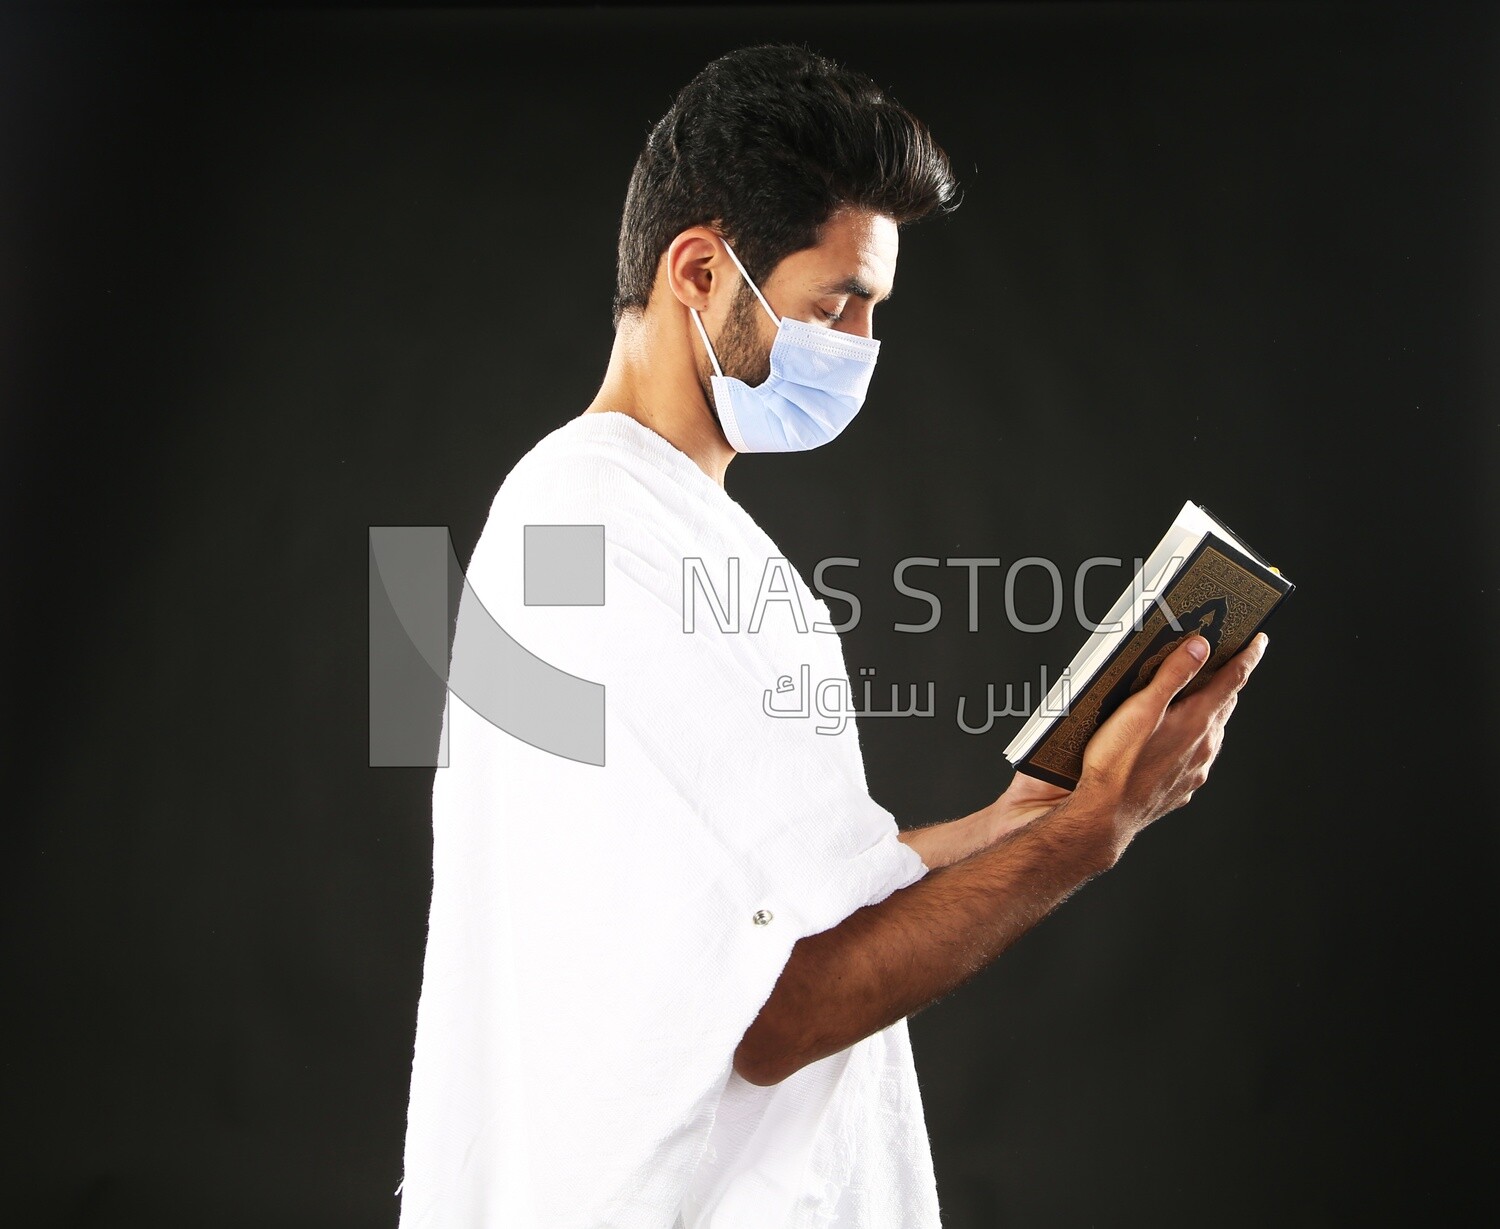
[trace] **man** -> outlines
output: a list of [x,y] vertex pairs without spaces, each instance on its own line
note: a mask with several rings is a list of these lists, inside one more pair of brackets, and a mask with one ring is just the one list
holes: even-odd
[[[1084,881],[1114,864],[1137,831],[1188,800],[1205,779],[1239,689],[1264,649],[1261,639],[1193,696],[1173,701],[1201,664],[1202,638],[1187,641],[1089,743],[1083,779],[1071,794],[1018,774],[997,801],[965,818],[904,833],[868,795],[854,726],[818,727],[776,702],[795,678],[835,684],[848,677],[828,613],[722,483],[736,452],[807,449],[835,438],[858,410],[875,361],[874,312],[893,287],[900,226],[950,207],[956,190],[945,157],[922,126],[866,79],[797,47],[760,47],[729,54],[702,70],[653,129],[631,179],[620,236],[615,343],[598,397],[520,461],[499,490],[467,575],[490,615],[540,659],[607,687],[607,758],[602,768],[553,756],[496,730],[454,695],[449,709],[450,763],[434,782],[434,892],[412,1080],[402,1215],[403,1226],[917,1227],[938,1225],[938,1204],[905,1018],[971,977]],[[604,525],[603,606],[527,604],[525,525]],[[453,648],[456,679],[482,613],[466,596]],[[758,584],[748,617],[737,598]]]

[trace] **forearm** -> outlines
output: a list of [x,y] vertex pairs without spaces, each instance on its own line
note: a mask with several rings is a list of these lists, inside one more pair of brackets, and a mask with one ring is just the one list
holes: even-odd
[[[807,1064],[837,1052],[954,990],[997,957],[1086,880],[1112,865],[1119,855],[1109,820],[1066,802],[987,847],[937,869],[878,904],[861,909],[834,928],[798,941],[769,999],[736,1052],[735,1069],[745,1078],[757,1084],[775,1083]],[[980,829],[972,824],[952,833],[955,841]]]
[[948,866],[992,845],[1010,832],[1025,825],[1035,815],[1006,808],[1002,800],[962,818],[901,831],[897,838],[916,851],[930,870]]

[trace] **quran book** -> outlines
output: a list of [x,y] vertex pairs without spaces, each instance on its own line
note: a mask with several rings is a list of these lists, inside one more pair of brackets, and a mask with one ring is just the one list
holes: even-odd
[[1190,694],[1250,641],[1294,586],[1203,507],[1188,502],[1140,570],[1006,749],[1005,756],[1019,771],[1071,790],[1082,774],[1084,747],[1097,729],[1129,695],[1148,684],[1162,661],[1188,637],[1201,633],[1212,648],[1208,659],[1180,695]]

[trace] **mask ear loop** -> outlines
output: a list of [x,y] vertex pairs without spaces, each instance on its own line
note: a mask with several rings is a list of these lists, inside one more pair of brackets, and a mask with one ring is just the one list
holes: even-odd
[[690,308],[690,314],[701,336],[716,376],[722,377],[723,373],[707,334],[697,309]]
[[750,287],[765,310],[775,325],[779,328],[781,324],[781,320],[773,310],[740,261],[726,240],[723,240],[725,249],[739,270],[746,283]]

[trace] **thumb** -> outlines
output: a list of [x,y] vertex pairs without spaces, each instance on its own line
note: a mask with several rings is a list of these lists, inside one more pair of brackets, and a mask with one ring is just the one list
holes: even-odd
[[1210,654],[1210,646],[1203,636],[1195,634],[1187,639],[1164,660],[1148,686],[1153,698],[1163,712],[1175,697],[1196,675]]

